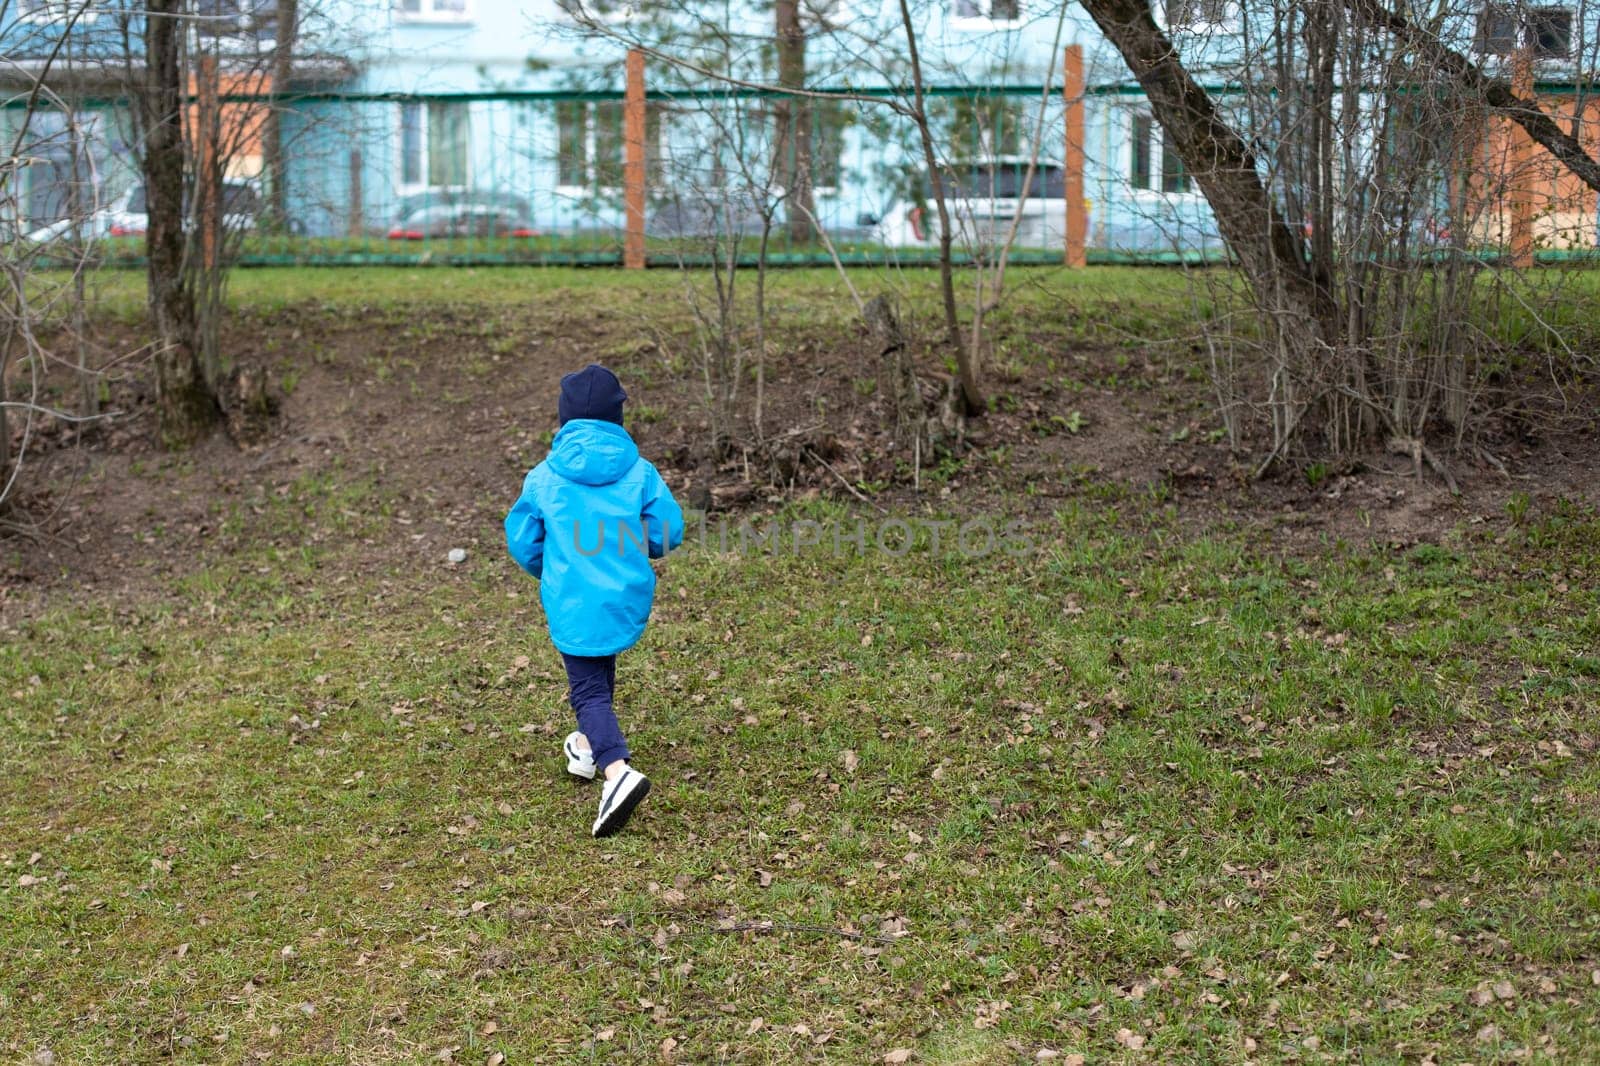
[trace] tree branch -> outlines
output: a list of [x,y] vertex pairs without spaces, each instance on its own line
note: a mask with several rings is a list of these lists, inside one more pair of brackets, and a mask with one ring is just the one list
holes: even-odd
[[1520,96],[1507,79],[1491,77],[1464,55],[1446,45],[1435,35],[1374,0],[1345,0],[1346,6],[1360,19],[1391,34],[1405,47],[1468,92],[1479,97],[1490,107],[1516,122],[1534,140],[1592,189],[1600,191],[1600,163],[1586,152],[1576,137],[1563,131],[1533,98]]

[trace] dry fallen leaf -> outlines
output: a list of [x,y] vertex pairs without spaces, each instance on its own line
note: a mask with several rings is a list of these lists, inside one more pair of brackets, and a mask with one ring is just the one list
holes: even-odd
[[1131,1050],[1139,1050],[1144,1046],[1146,1039],[1143,1035],[1135,1033],[1127,1028],[1120,1028],[1115,1035],[1116,1042],[1121,1045]]
[[911,1058],[913,1054],[912,1049],[906,1048],[898,1048],[890,1051],[884,1055],[883,1061],[888,1064],[902,1064],[908,1062]]
[[661,1042],[661,1055],[664,1060],[670,1061],[679,1042],[674,1038],[668,1037]]
[[1493,992],[1496,998],[1503,1000],[1509,1000],[1515,998],[1516,994],[1516,990],[1510,981],[1504,980],[1496,982],[1493,986]]
[[855,751],[850,749],[845,749],[841,755],[846,773],[854,773],[859,763],[859,759]]
[[1494,1001],[1494,994],[1488,987],[1480,987],[1469,993],[1469,1001],[1476,1007],[1485,1007]]
[[1197,943],[1197,936],[1191,931],[1180,931],[1171,937],[1173,945],[1178,951],[1192,951]]
[[764,1024],[764,1018],[757,1016],[750,1023],[747,1029],[747,1035],[752,1035],[759,1031]]
[[596,1041],[601,1042],[611,1041],[615,1034],[615,1029],[609,1027],[598,1031],[595,1036]]
[[1481,1028],[1476,1034],[1476,1038],[1479,1042],[1488,1043],[1497,1041],[1500,1037],[1500,1032],[1497,1026],[1490,1024]]
[[503,1066],[505,1059],[505,1055],[499,1052],[494,1052],[486,1059],[486,1066]]

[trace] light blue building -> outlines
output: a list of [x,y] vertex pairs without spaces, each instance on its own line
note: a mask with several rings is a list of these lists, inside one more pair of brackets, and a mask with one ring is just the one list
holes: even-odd
[[[624,58],[629,40],[655,44],[683,64],[649,60],[647,141],[651,229],[667,236],[726,224],[750,228],[769,208],[780,227],[787,212],[776,143],[780,97],[739,90],[776,80],[771,8],[727,3],[704,22],[687,21],[680,6],[641,0],[593,0],[576,14],[555,0],[299,0],[303,9],[283,130],[290,211],[297,231],[324,238],[360,236],[393,247],[416,238],[448,235],[422,207],[470,203],[493,213],[492,235],[592,235],[601,248],[621,230]],[[1219,246],[1212,215],[1115,53],[1083,11],[1025,0],[937,0],[912,7],[941,157],[951,165],[958,195],[974,203],[1008,199],[996,185],[996,160],[1015,171],[1035,157],[1044,172],[1034,194],[1046,214],[1058,208],[1065,146],[1060,49],[1078,43],[1085,53],[1084,186],[1091,248],[1109,252],[1196,251]],[[810,100],[812,212],[836,240],[930,246],[935,233],[920,205],[929,189],[914,125],[892,106],[910,82],[898,0],[817,0],[804,4],[807,40],[806,84],[844,92],[834,99]],[[115,57],[123,22],[138,28],[132,0],[112,0],[75,23],[68,65],[51,68],[52,84],[73,87],[98,161],[84,182],[127,185],[128,123],[104,97],[115,91]],[[1583,46],[1576,13],[1569,8],[1490,6],[1461,16],[1454,36],[1491,67],[1513,48],[1530,48],[1544,75],[1572,74]],[[1200,80],[1225,86],[1239,81],[1244,26],[1236,0],[1169,0],[1158,14]],[[264,64],[274,45],[276,4],[270,0],[198,0],[192,27],[194,46],[220,53],[225,69]],[[0,31],[9,64],[0,73],[9,120],[61,29],[61,4],[24,0]],[[61,210],[72,167],[61,168],[60,113],[35,117],[35,130],[52,141],[10,186],[11,211],[37,221]],[[1023,239],[1045,246],[1058,240],[1060,227],[1048,218]],[[248,179],[261,168],[259,152],[231,161],[231,176]]]

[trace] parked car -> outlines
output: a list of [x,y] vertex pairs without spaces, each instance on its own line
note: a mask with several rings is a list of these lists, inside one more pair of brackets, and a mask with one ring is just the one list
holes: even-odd
[[[143,236],[149,227],[146,191],[143,185],[137,185],[108,206],[79,221],[81,239]],[[223,185],[223,228],[229,231],[246,231],[255,229],[263,210],[263,201],[255,181],[225,181]],[[67,235],[73,228],[73,219],[63,218],[27,233],[26,240],[38,243],[58,239]],[[190,205],[186,196],[183,216],[188,221]]]
[[[1052,247],[1064,243],[1066,223],[1065,169],[1058,160],[1037,160],[1026,199],[1022,194],[1030,163],[1027,157],[1003,156],[951,164],[942,170],[947,210],[952,220],[957,242],[995,245],[1004,241],[1016,219],[1015,247]],[[930,197],[925,204],[897,200],[880,213],[865,213],[858,222],[873,228],[875,238],[892,247],[911,247],[937,244],[939,236],[938,210]],[[925,190],[932,188],[924,175],[920,183]]]
[[502,237],[529,238],[541,235],[530,222],[531,213],[526,201],[509,193],[442,191],[437,193],[418,194],[402,199],[399,216],[386,235],[391,240],[416,240],[459,237]]

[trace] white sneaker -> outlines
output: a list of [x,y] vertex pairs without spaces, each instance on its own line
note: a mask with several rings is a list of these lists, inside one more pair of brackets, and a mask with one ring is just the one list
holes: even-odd
[[563,744],[563,750],[567,758],[567,773],[586,780],[593,780],[597,772],[592,750],[581,750],[577,748],[575,741],[581,734],[576,731],[567,735]]
[[593,825],[592,834],[596,839],[611,835],[624,827],[633,811],[649,792],[651,783],[646,776],[625,764],[623,772],[615,778],[605,783],[600,802],[598,815]]

